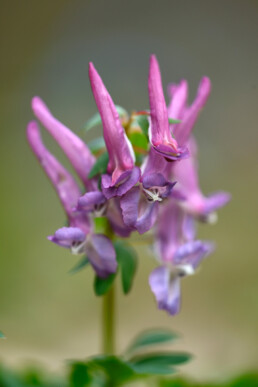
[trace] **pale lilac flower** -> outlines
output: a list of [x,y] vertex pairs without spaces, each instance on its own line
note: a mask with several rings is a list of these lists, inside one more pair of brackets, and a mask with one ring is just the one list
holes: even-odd
[[149,136],[153,149],[168,160],[177,160],[188,156],[188,152],[186,148],[179,145],[176,138],[173,138],[170,130],[168,113],[164,96],[160,71],[156,57],[153,54],[150,59],[150,64],[148,84],[150,108],[150,121]]
[[188,85],[186,80],[182,80],[178,85],[174,84],[170,84],[168,87],[168,93],[171,100],[168,107],[168,117],[176,120],[180,120],[180,123],[172,124],[171,123],[170,128],[179,145],[182,146],[186,146],[191,134],[191,132],[195,124],[200,112],[205,105],[209,96],[211,89],[211,83],[208,77],[203,77],[199,85],[198,89],[197,94],[193,102],[190,106],[187,105],[188,93]]
[[204,196],[199,186],[197,158],[197,145],[192,137],[188,143],[188,147],[190,151],[190,157],[177,163],[175,163],[169,167],[171,171],[171,178],[175,179],[178,183],[175,190],[184,199],[179,202],[186,212],[194,216],[200,220],[211,223],[215,222],[217,218],[216,213],[217,210],[225,205],[230,201],[231,197],[229,193],[222,191],[216,192],[207,197]]
[[84,212],[74,212],[74,208],[77,204],[80,195],[80,190],[76,182],[70,174],[55,158],[46,148],[41,140],[39,128],[36,122],[30,122],[27,129],[27,135],[29,143],[32,149],[53,185],[58,195],[68,217],[69,227],[64,227],[58,230],[51,236],[47,238],[62,247],[69,248],[73,254],[79,254],[86,253],[98,276],[105,277],[116,271],[117,267],[116,256],[114,248],[110,240],[105,235],[94,235],[93,232],[91,220],[88,213]]
[[178,313],[180,309],[181,298],[180,293],[180,279],[185,276],[193,274],[202,261],[213,249],[213,245],[209,242],[205,242],[198,240],[194,240],[195,234],[194,224],[192,221],[178,205],[176,201],[172,199],[163,207],[157,226],[156,239],[156,246],[162,265],[155,269],[151,274],[149,278],[149,283],[152,291],[157,301],[159,309],[166,310],[169,314],[173,315]]
[[102,177],[102,191],[106,198],[108,199],[115,196],[121,196],[131,189],[139,180],[140,176],[140,169],[134,166],[135,157],[131,143],[129,141],[121,124],[119,116],[111,97],[108,92],[93,64],[89,63],[89,76],[94,97],[102,120],[103,128],[103,134],[109,156],[109,161],[107,169],[108,174],[104,174]]
[[71,164],[82,181],[87,189],[91,190],[97,187],[95,179],[88,180],[88,175],[93,166],[95,162],[95,158],[90,151],[84,142],[69,129],[55,118],[51,113],[43,101],[38,97],[34,97],[32,100],[32,109],[35,115],[42,124],[59,145],[62,149],[68,158]]

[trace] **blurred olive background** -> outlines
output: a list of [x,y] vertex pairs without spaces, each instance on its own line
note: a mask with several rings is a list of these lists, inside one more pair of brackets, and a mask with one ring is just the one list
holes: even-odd
[[[129,110],[148,108],[147,81],[149,55],[154,52],[159,59],[164,84],[186,78],[190,86],[190,99],[194,97],[200,78],[205,74],[211,78],[213,85],[211,97],[195,128],[195,132],[200,144],[200,179],[205,194],[221,188],[232,192],[233,200],[219,215],[219,223],[214,226],[199,226],[200,237],[215,240],[217,247],[216,253],[203,265],[199,274],[183,281],[183,309],[177,317],[172,318],[157,310],[147,282],[150,271],[155,265],[151,249],[135,241],[140,257],[140,264],[133,291],[126,297],[119,295],[117,320],[118,348],[120,352],[137,332],[148,327],[165,326],[182,333],[183,337],[174,347],[191,351],[196,358],[184,368],[184,374],[200,379],[222,379],[258,367],[257,191],[258,89],[258,1],[174,0],[140,0],[122,1],[116,0],[74,1],[62,0],[0,0],[1,53],[0,70],[1,173],[0,288],[0,328],[9,339],[0,342],[0,358],[5,364],[20,367],[29,362],[39,363],[53,371],[63,370],[66,359],[79,358],[98,353],[100,345],[100,321],[101,303],[92,290],[93,272],[87,269],[72,277],[67,273],[77,260],[66,251],[48,242],[46,237],[64,224],[65,217],[54,191],[27,145],[25,133],[27,122],[33,118],[30,106],[31,96],[40,95],[59,119],[88,140],[97,134],[93,131],[86,136],[80,130],[84,123],[96,110],[87,75],[88,62],[92,60],[99,71],[115,102]],[[44,137],[51,150],[68,165],[62,153],[48,136]]]

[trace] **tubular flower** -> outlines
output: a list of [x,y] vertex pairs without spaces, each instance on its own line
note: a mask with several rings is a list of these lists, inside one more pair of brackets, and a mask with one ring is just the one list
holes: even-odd
[[196,97],[191,105],[187,107],[188,89],[188,85],[186,80],[182,80],[178,85],[174,84],[170,84],[168,88],[168,93],[171,100],[168,109],[168,117],[174,119],[179,120],[182,122],[169,125],[171,130],[177,141],[180,146],[186,146],[188,141],[190,137],[191,132],[196,122],[200,112],[205,105],[209,96],[211,89],[211,83],[208,77],[203,77],[199,85]]
[[191,156],[187,159],[183,160],[179,163],[174,164],[171,168],[171,176],[178,181],[177,192],[184,198],[180,202],[181,206],[190,214],[202,221],[210,223],[214,223],[217,220],[216,211],[225,205],[230,201],[231,197],[229,193],[222,191],[218,191],[207,197],[202,194],[199,184],[197,158],[197,146],[193,138],[192,139],[188,142]]
[[68,217],[69,227],[64,227],[56,231],[53,236],[47,238],[62,247],[69,248],[73,254],[79,254],[86,253],[92,265],[99,277],[105,277],[111,273],[115,272],[117,267],[116,256],[112,243],[105,235],[93,235],[92,224],[87,213],[74,213],[74,207],[76,206],[80,196],[80,190],[76,182],[70,174],[54,157],[45,147],[41,139],[39,129],[36,122],[32,122],[28,124],[27,135],[29,143],[32,149],[52,183],[58,195]]
[[140,169],[134,166],[135,157],[131,143],[129,141],[121,124],[119,116],[111,97],[108,92],[93,64],[89,63],[89,76],[93,94],[102,120],[103,128],[103,134],[109,157],[109,161],[107,169],[108,174],[104,174],[102,177],[102,190],[107,199],[116,196],[121,196],[131,189],[139,180],[140,176]]
[[32,109],[35,115],[42,124],[54,139],[59,145],[68,158],[71,164],[78,175],[84,184],[86,188],[90,190],[97,186],[95,180],[89,180],[87,177],[92,167],[95,162],[95,158],[90,151],[84,142],[69,129],[55,118],[51,113],[43,101],[38,97],[34,97],[32,100]]
[[178,145],[177,139],[172,137],[169,125],[168,113],[163,92],[161,76],[158,63],[156,58],[153,54],[150,59],[150,65],[148,83],[150,110],[150,124],[149,133],[150,141],[154,150],[163,156],[168,160],[178,160],[188,156],[188,152],[186,148]]
[[162,264],[152,272],[149,278],[149,283],[152,291],[157,301],[159,309],[166,310],[169,314],[173,315],[178,313],[180,309],[180,279],[188,275],[192,275],[205,257],[213,251],[213,245],[209,242],[205,242],[198,240],[193,240],[195,235],[193,222],[184,212],[173,199],[167,205],[163,207],[159,220],[156,233],[156,242],[159,258]]

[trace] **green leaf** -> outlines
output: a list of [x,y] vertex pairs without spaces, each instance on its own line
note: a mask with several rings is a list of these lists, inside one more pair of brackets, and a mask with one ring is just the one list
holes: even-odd
[[125,382],[135,377],[134,371],[130,365],[118,358],[114,356],[100,356],[92,359],[91,364],[92,367],[98,367],[105,372],[106,378],[106,382],[105,386],[116,387],[114,386],[119,386]]
[[132,145],[147,151],[149,146],[148,141],[145,134],[139,132],[135,132],[129,135],[129,139],[132,144]]
[[75,274],[81,270],[86,266],[89,264],[89,260],[85,255],[84,258],[83,256],[71,270],[70,268],[69,274]]
[[137,259],[138,261],[137,255],[134,249],[126,243],[123,241],[115,241],[114,245],[116,252],[116,257],[121,269],[122,286],[124,294],[128,294],[131,289],[136,271],[137,267]]
[[[101,125],[102,121],[99,113],[98,112],[92,116],[92,118],[87,121],[84,125],[83,130],[88,131],[98,125]],[[123,108],[121,106],[115,105],[118,113],[121,118],[123,117],[127,117],[128,115],[127,111]]]
[[69,387],[83,387],[90,386],[91,382],[92,382],[93,378],[89,371],[89,368],[86,363],[78,362],[73,364],[72,363],[72,367],[69,379]]
[[88,176],[89,180],[90,179],[94,177],[99,174],[103,174],[106,172],[109,159],[108,153],[106,152],[103,153],[103,154],[99,156],[99,157],[92,168]]
[[95,276],[94,285],[94,290],[96,295],[98,296],[102,296],[108,292],[112,285],[116,276],[116,273],[112,274],[111,274],[106,278],[101,278],[97,276]]
[[174,373],[175,371],[172,367],[176,365],[182,364],[190,360],[191,356],[185,353],[177,353],[167,352],[165,353],[151,353],[143,355],[140,355],[130,360],[134,370],[140,373],[161,374],[165,374]]
[[149,346],[162,344],[166,343],[170,343],[174,341],[178,338],[178,334],[166,329],[154,329],[146,331],[145,331],[137,336],[129,347],[127,351],[131,353],[137,351],[141,350]]
[[96,153],[97,152],[101,149],[105,148],[106,147],[105,142],[103,137],[99,137],[99,138],[94,139],[88,142],[87,145],[89,149],[90,149],[92,153]]
[[137,122],[140,127],[145,135],[146,136],[148,137],[148,132],[149,126],[148,115],[141,115],[137,116]]
[[169,124],[176,124],[181,123],[181,120],[174,119],[172,118],[167,119],[169,120]]
[[4,334],[0,331],[0,337],[1,339],[5,339],[6,338]]
[[149,363],[144,364],[138,364],[132,365],[133,370],[138,374],[143,375],[170,375],[175,373],[177,371],[176,370],[168,366],[162,365],[158,365],[151,363]]

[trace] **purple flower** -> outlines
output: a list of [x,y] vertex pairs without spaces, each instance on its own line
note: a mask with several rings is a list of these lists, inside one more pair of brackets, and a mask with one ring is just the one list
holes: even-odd
[[150,59],[150,64],[148,84],[150,108],[150,115],[151,119],[149,131],[149,136],[153,149],[168,160],[177,160],[188,156],[188,152],[185,146],[179,146],[176,138],[172,137],[169,125],[168,113],[164,96],[160,71],[156,57],[153,54]]
[[90,152],[90,151],[84,142],[69,129],[55,118],[44,103],[39,97],[34,97],[32,100],[32,109],[35,115],[42,124],[59,145],[62,149],[68,158],[76,172],[84,184],[87,189],[91,190],[95,188],[96,190],[96,182],[94,179],[90,180],[87,177],[91,169],[95,162],[95,158]]
[[159,204],[165,199],[169,197],[173,188],[176,183],[168,181],[166,178],[166,167],[167,161],[152,149],[151,148],[149,154],[142,168],[142,177],[138,186],[130,190],[121,198],[120,203],[122,211],[124,223],[133,230],[137,230],[141,234],[146,232],[152,228],[157,218]]
[[92,224],[88,212],[75,212],[74,207],[76,206],[80,196],[80,190],[76,182],[70,174],[54,157],[45,147],[41,139],[39,129],[36,122],[32,122],[28,124],[27,135],[29,143],[32,149],[47,175],[50,179],[58,195],[68,217],[69,227],[64,227],[56,231],[54,235],[49,237],[49,240],[63,247],[71,249],[72,253],[77,254],[86,253],[98,276],[105,277],[116,271],[117,266],[115,250],[110,240],[105,235],[94,235],[92,232]]
[[113,246],[110,240],[105,235],[99,234],[92,234],[90,233],[86,235],[80,228],[70,227],[64,227],[57,230],[53,236],[49,236],[48,239],[62,247],[69,248],[73,254],[86,254],[91,264],[99,277],[105,278],[111,274],[116,272],[117,268],[116,254]]
[[131,143],[129,141],[121,124],[119,116],[111,97],[108,92],[93,64],[89,63],[89,76],[93,94],[102,120],[103,128],[103,134],[109,156],[109,161],[107,169],[108,174],[102,175],[102,190],[107,199],[116,196],[121,196],[128,191],[139,181],[140,175],[140,169],[134,166],[135,157]]
[[178,183],[176,189],[176,191],[185,199],[180,201],[181,206],[185,209],[185,211],[199,219],[206,222],[213,223],[216,219],[216,211],[230,201],[231,197],[229,193],[221,191],[214,193],[206,198],[201,191],[199,185],[197,158],[197,147],[193,138],[192,137],[188,144],[191,156],[187,159],[183,160],[170,166],[171,171],[171,175]]
[[182,80],[178,85],[174,84],[170,84],[168,87],[168,93],[171,100],[168,109],[168,117],[174,119],[180,120],[182,122],[175,124],[171,124],[170,127],[174,136],[177,140],[178,144],[181,146],[186,146],[188,141],[192,130],[198,117],[200,112],[205,105],[209,96],[211,89],[211,83],[208,77],[203,77],[199,85],[196,97],[191,105],[187,107],[188,89],[188,85],[186,80]]
[[195,231],[194,224],[190,218],[184,213],[175,200],[171,199],[166,206],[164,206],[158,222],[156,240],[157,248],[161,261],[163,265],[155,269],[151,274],[149,278],[149,283],[152,291],[157,301],[159,309],[166,310],[169,314],[173,315],[179,312],[180,306],[180,278],[194,273],[196,269],[204,258],[213,251],[213,245],[209,242],[205,242],[198,240],[194,240]]

